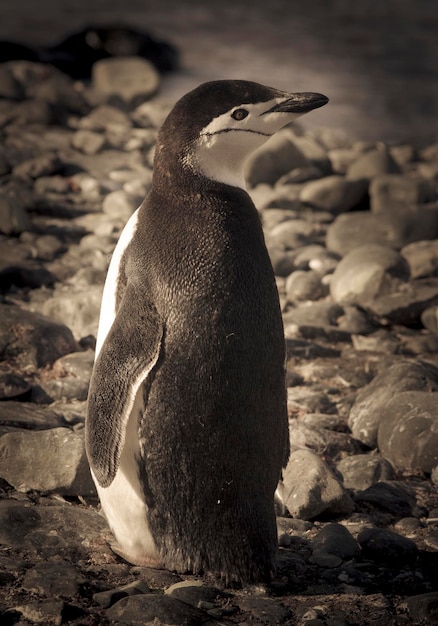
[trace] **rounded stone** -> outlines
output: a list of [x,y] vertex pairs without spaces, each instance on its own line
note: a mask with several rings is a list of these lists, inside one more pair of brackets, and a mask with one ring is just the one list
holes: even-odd
[[342,176],[336,175],[332,175],[313,181],[307,183],[304,187],[300,194],[300,201],[320,210],[325,210],[335,214],[339,214],[348,211],[357,205],[363,198],[367,190],[367,184],[362,180],[349,180]]
[[391,566],[395,568],[407,564],[413,564],[417,558],[418,550],[416,544],[411,540],[387,529],[381,528],[365,528],[359,534],[357,540],[362,550],[363,559],[369,559],[378,563],[382,563]]
[[143,100],[148,99],[157,92],[160,82],[159,74],[152,64],[145,59],[137,57],[112,57],[114,58],[105,59],[98,61],[93,65],[92,72],[92,85],[97,92],[107,96],[115,96],[134,106],[140,104]]

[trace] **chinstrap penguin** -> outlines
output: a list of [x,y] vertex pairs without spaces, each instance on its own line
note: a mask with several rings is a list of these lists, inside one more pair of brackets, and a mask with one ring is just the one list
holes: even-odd
[[281,127],[329,101],[324,95],[312,93],[291,94],[247,81],[230,80],[205,83],[183,97],[171,111],[158,134],[151,191],[124,229],[112,259],[104,289],[86,423],[86,451],[103,510],[118,543],[118,551],[128,562],[186,572],[213,574],[228,582],[268,581],[274,571],[277,537],[273,496],[289,454],[285,380],[285,344],[278,295],[258,213],[245,188],[243,167],[246,158]]

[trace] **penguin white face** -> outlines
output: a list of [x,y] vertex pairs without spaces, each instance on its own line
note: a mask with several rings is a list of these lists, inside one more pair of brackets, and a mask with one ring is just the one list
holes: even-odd
[[188,160],[193,168],[209,178],[229,185],[245,188],[243,169],[244,164],[247,158],[281,128],[307,112],[325,104],[329,100],[320,94],[308,93],[289,94],[280,92],[276,92],[278,96],[266,101],[255,103],[244,103],[234,106],[224,113],[215,118],[202,129]]

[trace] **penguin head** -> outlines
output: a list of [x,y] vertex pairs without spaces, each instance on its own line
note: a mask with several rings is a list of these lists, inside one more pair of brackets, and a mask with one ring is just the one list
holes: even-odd
[[244,188],[243,166],[247,158],[281,128],[307,112],[325,105],[329,101],[326,96],[316,93],[289,93],[248,81],[232,80],[223,80],[204,83],[184,96],[174,107],[164,124],[158,140],[158,156],[165,147],[166,139],[172,136],[173,150],[177,150],[180,163],[194,173],[219,182]]

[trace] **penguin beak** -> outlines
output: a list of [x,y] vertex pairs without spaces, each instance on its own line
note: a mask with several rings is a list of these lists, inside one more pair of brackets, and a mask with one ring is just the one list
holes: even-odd
[[320,107],[324,106],[330,100],[325,96],[319,93],[303,92],[305,93],[286,94],[287,98],[262,114],[283,112],[288,113],[303,114]]

